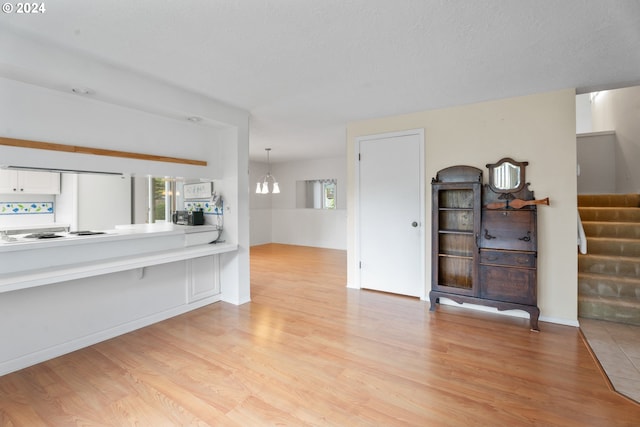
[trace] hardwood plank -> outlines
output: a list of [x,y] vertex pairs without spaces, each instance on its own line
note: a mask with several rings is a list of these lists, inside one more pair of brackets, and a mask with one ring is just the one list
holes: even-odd
[[0,378],[0,426],[134,425],[149,426],[175,425],[246,426],[276,425],[311,426],[494,426],[499,425],[592,426],[634,426],[640,423],[640,407],[609,389],[577,328],[543,323],[540,334],[528,331],[528,320],[446,306],[429,313],[427,303],[414,298],[346,288],[346,254],[342,251],[271,244],[251,248],[252,302],[238,307],[220,302]]

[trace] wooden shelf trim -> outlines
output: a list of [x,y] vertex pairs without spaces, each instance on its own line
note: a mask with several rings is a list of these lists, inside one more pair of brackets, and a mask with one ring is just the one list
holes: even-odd
[[185,164],[199,166],[207,166],[207,162],[205,161],[173,157],[161,156],[149,154],[104,149],[71,145],[44,142],[0,137],[0,145],[44,150],[106,156],[142,160],[163,162]]
[[474,231],[460,230],[446,229],[442,229],[437,231],[439,232],[437,233],[444,234],[454,234],[463,235],[474,236]]
[[472,285],[471,284],[465,285],[466,284],[448,283],[440,283],[437,285],[441,286],[445,286],[450,288],[465,289],[472,289]]
[[492,267],[505,268],[509,269],[509,268],[513,269],[530,270],[536,271],[537,267],[526,266],[518,265],[513,265],[503,264],[488,262],[480,262],[479,265],[483,266]]
[[467,260],[471,261],[473,259],[473,255],[472,254],[466,255],[455,254],[443,253],[438,253],[439,258],[440,257],[447,258],[453,258]]

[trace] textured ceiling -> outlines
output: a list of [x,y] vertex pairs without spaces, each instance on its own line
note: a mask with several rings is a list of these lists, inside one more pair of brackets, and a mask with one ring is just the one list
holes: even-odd
[[345,155],[345,124],[352,121],[575,87],[580,91],[617,87],[640,83],[640,0],[572,0],[554,1],[506,0],[476,1],[462,0],[159,0],[57,0],[44,2],[48,11],[38,16],[0,15],[0,24],[127,69],[148,75],[251,111],[251,156],[262,161],[265,147],[272,147],[272,161]]

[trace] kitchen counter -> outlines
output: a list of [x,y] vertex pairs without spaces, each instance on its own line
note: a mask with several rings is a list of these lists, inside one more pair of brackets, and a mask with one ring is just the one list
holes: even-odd
[[46,223],[44,224],[16,225],[11,226],[5,225],[0,227],[0,232],[5,231],[13,232],[22,230],[26,231],[37,230],[57,230],[55,231],[64,230],[69,230],[70,225],[66,223]]
[[145,233],[163,231],[175,231],[182,232],[186,234],[213,231],[218,229],[217,226],[211,225],[184,225],[162,222],[158,222],[153,224],[138,224],[116,225],[115,228],[116,231],[137,233]]
[[148,224],[116,226],[115,230],[106,230],[104,234],[86,235],[77,235],[66,233],[58,233],[64,237],[49,239],[39,239],[27,238],[22,235],[9,236],[13,241],[0,240],[0,255],[3,261],[0,267],[0,293],[69,280],[188,259],[234,251],[238,245],[226,243],[209,244],[217,239],[220,231],[214,226],[187,226],[168,223]]
[[[3,227],[0,231],[8,231],[8,240],[0,239],[0,253],[54,247],[62,247],[113,241],[147,238],[154,238],[162,236],[187,236],[198,234],[206,237],[207,241],[200,242],[204,244],[217,239],[219,232],[218,227],[209,225],[190,226],[167,223],[118,225],[112,230],[101,230],[105,234],[83,235],[76,235],[65,232],[57,232],[64,237],[49,239],[35,239],[25,238],[25,235],[36,230],[60,230],[63,226],[15,227]],[[10,234],[16,231],[28,231],[28,233],[20,234]],[[184,246],[191,246],[186,238]]]

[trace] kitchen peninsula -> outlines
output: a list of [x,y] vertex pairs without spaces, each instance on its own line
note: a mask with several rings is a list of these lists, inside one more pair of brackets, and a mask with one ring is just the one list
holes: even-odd
[[209,243],[218,239],[219,233],[215,226],[185,226],[167,223],[118,226],[103,233],[81,236],[61,232],[61,238],[40,240],[6,236],[0,244],[0,256],[3,262],[0,268],[0,309],[3,314],[3,322],[0,326],[0,337],[12,344],[0,348],[0,375],[55,355],[65,353],[220,300],[221,296],[220,255],[237,251],[237,245],[232,243]]
[[224,243],[214,243],[220,235],[220,231],[214,226],[187,226],[163,223],[116,226],[114,230],[88,234],[60,233],[51,233],[52,237],[43,240],[29,238],[33,233],[26,236],[13,235],[4,230],[0,230],[3,238],[0,242],[0,252],[3,262],[0,272],[0,293],[61,282],[74,279],[116,272],[233,251],[237,249],[237,245]]

